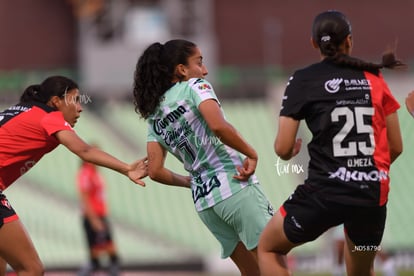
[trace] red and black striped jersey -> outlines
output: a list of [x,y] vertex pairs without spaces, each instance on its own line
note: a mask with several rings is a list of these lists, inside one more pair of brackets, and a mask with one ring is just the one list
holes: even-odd
[[336,65],[329,61],[325,60],[296,71],[290,79],[285,91],[280,116],[286,116],[298,120],[304,120],[312,134],[312,138],[308,145],[308,150],[310,158],[308,169],[308,177],[304,182],[330,199],[347,204],[355,204],[367,206],[382,205],[388,201],[389,182],[390,155],[387,137],[386,122],[386,116],[395,112],[400,106],[392,94],[380,71],[370,72],[344,66]]

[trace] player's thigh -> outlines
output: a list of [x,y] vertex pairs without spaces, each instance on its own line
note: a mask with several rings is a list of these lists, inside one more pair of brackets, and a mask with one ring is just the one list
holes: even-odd
[[259,185],[249,185],[236,195],[230,206],[232,206],[233,211],[231,216],[226,221],[235,229],[238,234],[240,239],[249,251],[253,251],[257,248],[261,233],[272,217],[274,213],[273,208],[261,189]]
[[8,223],[3,224],[0,229],[0,256],[9,264],[16,270],[24,269],[35,270],[39,271],[43,269],[40,259],[29,236],[20,221],[21,220],[15,220]]
[[256,257],[252,251],[247,249],[243,243],[239,242],[230,257],[239,269],[242,275],[255,276],[259,276],[260,274],[259,268]]
[[240,240],[237,232],[220,217],[216,212],[213,207],[198,212],[199,217],[205,225],[219,242],[222,248],[221,257],[224,258],[230,257]]
[[374,275],[373,267],[376,251],[365,247],[361,249],[356,249],[359,247],[345,234],[345,259],[347,270],[347,275],[349,276]]
[[283,225],[284,223],[284,218],[279,209],[274,215],[268,223],[264,229],[260,237],[258,249],[259,259],[261,254],[268,252],[275,252],[281,254],[287,254],[291,249],[299,244],[291,243],[286,236]]
[[352,242],[358,246],[364,246],[355,248],[364,250],[367,249],[376,251],[381,243],[385,227],[387,210],[386,206],[376,206],[374,207],[355,207],[351,209],[348,213],[348,217],[345,222],[344,225],[347,235]]
[[294,192],[283,204],[279,209],[280,214],[284,217],[283,226],[284,232],[289,241],[296,244],[306,243],[314,240],[326,231],[332,227],[341,224],[343,221],[343,206],[334,202],[327,200],[325,196],[307,185],[298,185]]

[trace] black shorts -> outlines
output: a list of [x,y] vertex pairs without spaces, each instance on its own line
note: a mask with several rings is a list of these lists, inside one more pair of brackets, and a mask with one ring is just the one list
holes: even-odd
[[18,217],[14,210],[7,199],[5,195],[0,191],[0,227],[2,227],[4,223],[10,222],[18,219]]
[[83,224],[85,231],[88,244],[90,248],[96,248],[108,246],[110,244],[112,244],[112,236],[110,226],[108,221],[106,217],[101,217],[99,218],[103,223],[105,226],[105,231],[98,232],[93,229],[91,224],[87,218],[83,216]]
[[305,185],[299,185],[291,196],[284,203],[280,210],[281,213],[284,217],[284,231],[290,242],[297,243],[303,243],[314,240],[331,227],[344,224],[344,228],[349,238],[358,246],[378,246],[381,242],[384,230],[386,217],[386,205],[372,207],[345,205],[327,200],[326,197],[322,196]]

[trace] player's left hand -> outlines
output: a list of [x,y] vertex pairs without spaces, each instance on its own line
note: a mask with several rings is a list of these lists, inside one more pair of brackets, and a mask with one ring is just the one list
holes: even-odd
[[234,175],[233,178],[241,181],[245,181],[248,180],[251,175],[254,174],[257,164],[258,159],[246,158],[245,159],[242,166],[237,167],[238,174]]

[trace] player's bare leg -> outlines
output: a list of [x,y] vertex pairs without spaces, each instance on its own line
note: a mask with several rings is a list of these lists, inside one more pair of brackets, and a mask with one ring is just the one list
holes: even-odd
[[294,244],[289,241],[286,236],[283,229],[283,223],[284,219],[280,212],[278,211],[269,222],[263,231],[259,240],[258,253],[259,264],[261,276],[270,276],[275,275],[286,276],[291,274],[287,264],[287,253],[294,247],[299,244]]
[[44,275],[44,268],[31,240],[20,221],[19,219],[5,224],[0,229],[0,255],[4,261],[8,263],[19,276],[39,276]]
[[355,244],[349,239],[348,235],[345,234],[345,259],[347,271],[347,276],[354,276],[369,275],[373,276],[375,275],[373,266],[376,253],[376,250],[368,250],[360,251],[356,250]]
[[255,255],[255,253],[248,250],[246,248],[242,242],[239,242],[234,251],[230,257],[236,265],[240,271],[242,276],[259,276],[260,274],[256,256]]

